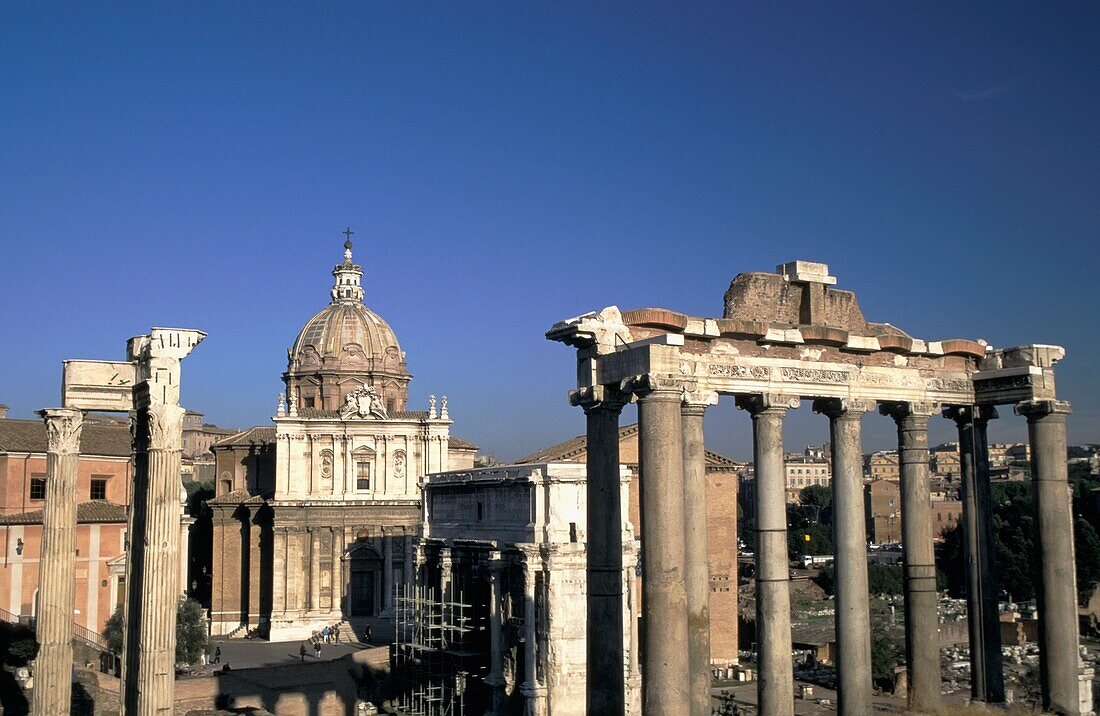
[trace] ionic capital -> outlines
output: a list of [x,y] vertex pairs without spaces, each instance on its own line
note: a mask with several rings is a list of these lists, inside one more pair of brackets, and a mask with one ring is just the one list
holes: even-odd
[[58,454],[79,454],[80,448],[80,439],[83,421],[83,414],[80,410],[60,408],[37,410],[38,415],[44,419],[47,434],[48,446],[47,451]]
[[996,407],[989,405],[976,405],[970,406],[964,405],[962,406],[945,406],[942,410],[943,417],[952,420],[960,427],[972,422],[983,425],[998,417]]
[[666,377],[653,374],[642,374],[622,381],[620,385],[620,391],[624,393],[632,393],[640,399],[651,399],[659,395],[661,399],[674,399],[679,402],[683,387],[683,382],[672,380]]
[[182,427],[185,409],[177,405],[161,404],[153,404],[147,408],[149,435],[149,449],[171,451],[177,451],[182,450]]
[[631,401],[632,396],[619,390],[616,386],[595,385],[581,388],[570,392],[569,401],[571,405],[581,407],[586,413],[592,410],[605,410],[617,412],[621,411],[624,406]]
[[813,411],[827,416],[831,419],[840,419],[844,418],[859,419],[866,413],[875,410],[875,401],[849,398],[827,398],[825,399],[816,399],[813,403]]
[[882,402],[879,406],[879,414],[893,418],[900,425],[905,421],[918,421],[923,420],[926,424],[928,419],[939,411],[939,404],[931,402],[902,402]]
[[1063,415],[1067,415],[1072,413],[1071,406],[1068,401],[1050,400],[1032,400],[1020,402],[1014,406],[1014,411],[1016,415],[1024,416],[1031,420],[1045,417],[1052,414]]
[[735,403],[737,408],[744,410],[754,417],[765,414],[774,414],[783,415],[790,409],[797,409],[800,404],[800,398],[794,395],[775,393],[763,393],[759,394],[736,396]]
[[717,392],[706,390],[690,390],[683,388],[681,393],[682,403],[682,413],[689,414],[702,415],[709,406],[717,405],[719,401],[719,396]]

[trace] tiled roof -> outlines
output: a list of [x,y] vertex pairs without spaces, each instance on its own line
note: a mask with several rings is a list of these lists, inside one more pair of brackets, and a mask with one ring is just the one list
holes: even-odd
[[[515,461],[516,464],[549,462],[558,461],[579,461],[586,452],[587,444],[587,438],[584,434],[541,450]],[[707,466],[712,468],[729,467],[738,467],[741,463],[710,450],[705,450]],[[619,437],[620,441],[638,434],[638,423],[622,426],[619,430]]]
[[255,503],[263,503],[263,498],[257,495],[253,495],[246,490],[238,489],[210,499],[205,502],[208,504],[217,505],[226,504]]
[[[124,506],[101,500],[93,500],[79,503],[77,509],[77,523],[96,523],[127,522],[127,511]],[[43,510],[34,511],[0,516],[0,524],[41,524],[43,519]]]
[[[130,431],[127,425],[86,424],[81,429],[81,454],[88,455],[129,457],[132,451]],[[45,423],[41,420],[0,419],[0,452],[16,452],[45,453],[48,447]]]
[[266,426],[256,426],[229,436],[213,443],[211,447],[249,446],[267,444],[274,444],[276,439],[275,427]]
[[448,439],[449,448],[454,449],[477,450],[478,446],[470,442],[452,435]]

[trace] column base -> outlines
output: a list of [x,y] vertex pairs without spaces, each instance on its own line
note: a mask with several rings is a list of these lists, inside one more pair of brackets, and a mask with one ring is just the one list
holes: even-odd
[[547,690],[544,685],[536,684],[529,682],[524,682],[519,688],[520,692],[525,698],[524,716],[546,716],[547,712],[547,707],[546,698]]
[[498,674],[491,674],[484,679],[483,683],[490,688],[490,701],[488,710],[485,716],[503,716],[507,695],[505,691],[507,683],[503,676]]

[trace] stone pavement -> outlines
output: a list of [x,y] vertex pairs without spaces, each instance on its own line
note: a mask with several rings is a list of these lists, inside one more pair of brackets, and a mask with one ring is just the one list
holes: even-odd
[[[234,669],[241,669],[301,663],[299,651],[301,645],[306,644],[307,654],[304,661],[308,663],[318,661],[313,655],[312,646],[307,642],[270,642],[259,639],[215,639],[211,639],[211,654],[214,647],[221,647],[221,663],[196,667],[196,674],[209,674],[228,664]],[[321,661],[332,661],[369,648],[385,649],[384,645],[371,647],[357,642],[349,643],[342,641],[338,644],[322,644]]]

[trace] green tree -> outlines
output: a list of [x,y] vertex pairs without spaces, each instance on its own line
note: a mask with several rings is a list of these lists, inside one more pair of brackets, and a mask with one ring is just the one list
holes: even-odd
[[123,643],[123,621],[122,606],[120,603],[105,624],[103,636],[107,643],[109,649],[112,653],[121,654]]
[[[176,663],[194,664],[199,660],[208,643],[206,623],[202,606],[196,600],[181,597],[177,611],[176,646]],[[115,653],[121,653],[123,642],[123,626],[122,609],[120,605],[106,623],[103,634],[111,651]]]
[[875,684],[886,690],[893,689],[893,669],[904,661],[903,649],[897,640],[883,630],[875,629],[872,634],[871,653],[872,676]]
[[1080,517],[1076,520],[1075,527],[1076,561],[1078,590],[1080,594],[1090,594],[1096,584],[1100,583],[1100,537],[1096,528],[1085,518]]
[[829,527],[818,524],[812,524],[788,530],[788,545],[790,558],[794,559],[801,555],[824,555],[833,554],[833,548],[832,533]]
[[901,595],[904,590],[903,568],[899,565],[885,564],[875,564],[868,565],[868,588],[869,594]]
[[193,599],[187,598],[180,598],[177,616],[177,630],[176,659],[177,663],[193,664],[198,662],[208,643],[207,631],[204,612],[201,604]]

